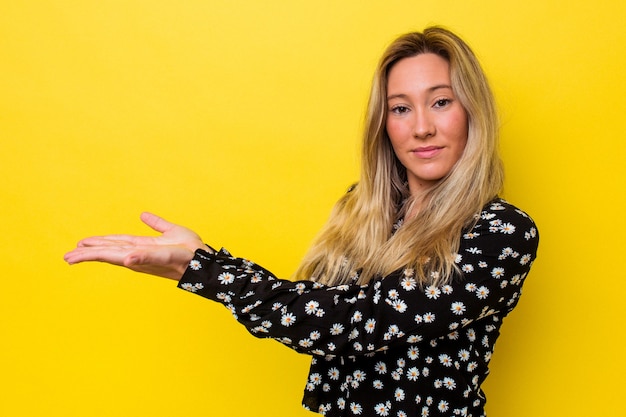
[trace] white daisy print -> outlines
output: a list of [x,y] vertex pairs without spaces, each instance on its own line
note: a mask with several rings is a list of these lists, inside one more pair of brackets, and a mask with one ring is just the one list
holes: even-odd
[[441,294],[441,290],[438,288],[432,285],[431,285],[426,288],[425,292],[428,298],[433,299],[437,299]]
[[457,315],[461,315],[465,313],[466,309],[466,306],[461,302],[454,302],[453,304],[452,302],[451,308],[452,312]]
[[431,323],[435,321],[435,314],[430,312],[423,315],[423,321],[427,323]]
[[371,318],[367,320],[365,324],[365,331],[370,334],[374,331],[376,323],[375,319]]
[[524,254],[520,259],[520,263],[521,265],[525,265],[529,263],[531,261],[532,257],[530,254]]
[[387,373],[387,367],[385,363],[383,362],[377,362],[374,368],[376,372],[382,375]]
[[412,367],[407,370],[407,379],[411,380],[412,381],[417,381],[419,377],[420,372],[419,371],[416,367]]
[[417,287],[417,283],[415,279],[411,276],[407,276],[409,277],[404,277],[401,282],[401,285],[404,290],[409,291],[415,290]]
[[295,285],[295,289],[298,294],[303,294],[306,289],[306,285],[303,283],[298,283]]
[[468,329],[467,333],[467,337],[470,342],[472,342],[476,340],[476,334],[475,330],[471,329]]
[[305,304],[305,312],[310,315],[316,313],[319,307],[319,303],[316,301],[312,300]]
[[388,298],[392,300],[394,300],[398,298],[399,296],[399,292],[395,289],[390,289],[388,293]]
[[441,354],[440,356],[439,354],[439,359],[440,363],[447,367],[451,367],[453,365],[453,361],[451,357],[449,355],[445,354]]
[[362,370],[357,370],[353,372],[353,379],[359,382],[363,382],[364,381],[366,376],[365,372],[361,371]]
[[286,313],[281,316],[281,324],[286,327],[288,327],[292,325],[296,320],[296,316],[291,313]]
[[444,377],[443,382],[443,386],[450,390],[454,390],[456,387],[456,385],[455,380],[449,377]]
[[388,331],[389,334],[394,335],[398,335],[400,332],[400,330],[398,326],[394,324],[394,325],[389,326]]
[[403,401],[405,398],[405,393],[403,389],[399,388],[397,388],[394,393],[394,397],[396,400],[397,401]]
[[363,316],[361,312],[359,311],[355,311],[352,316],[351,321],[352,323],[359,322],[363,319]]
[[513,234],[515,231],[515,226],[509,223],[504,223],[500,228],[500,232],[502,233],[509,234]]
[[235,277],[232,273],[226,272],[222,272],[218,277],[219,282],[224,285],[230,284],[234,282]]
[[299,345],[304,348],[308,348],[312,346],[313,344],[313,342],[309,339],[303,339],[299,341]]
[[352,402],[350,405],[350,409],[354,415],[361,415],[363,410],[362,406],[360,404]]
[[331,335],[338,335],[343,333],[344,331],[344,327],[343,325],[339,323],[336,323],[332,325],[331,330]]
[[388,401],[387,403],[380,403],[375,406],[375,410],[377,414],[384,417],[385,416],[389,416],[391,405]]
[[441,400],[438,405],[437,407],[440,412],[447,412],[449,408],[449,404],[447,401],[443,400]]
[[201,270],[202,266],[199,260],[194,259],[192,260],[191,260],[189,264],[189,268],[195,271]]
[[497,278],[502,278],[504,275],[504,268],[498,267],[494,268],[493,268],[491,272],[492,277]]
[[403,300],[394,300],[391,304],[391,305],[397,312],[402,313],[406,311],[408,306],[407,305]]
[[359,334],[359,333],[358,329],[354,328],[356,329],[351,330],[349,335],[348,338],[349,340],[353,340],[357,338]]
[[488,297],[489,293],[490,292],[488,288],[484,286],[480,286],[476,291],[476,296],[480,299],[485,299]]
[[194,284],[193,286],[191,283],[183,283],[185,284],[181,284],[181,288],[187,291],[192,292],[197,292],[197,289]]
[[224,302],[225,303],[230,303],[231,301],[231,295],[223,292],[220,292],[216,294],[216,298],[219,300]]
[[309,375],[309,381],[315,385],[318,385],[322,382],[322,378],[320,374],[318,373],[313,373]]

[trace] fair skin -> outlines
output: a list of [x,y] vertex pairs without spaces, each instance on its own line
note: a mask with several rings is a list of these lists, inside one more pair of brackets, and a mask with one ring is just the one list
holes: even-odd
[[64,258],[70,265],[88,261],[97,261],[126,267],[132,270],[178,281],[182,276],[197,249],[210,250],[196,233],[182,226],[171,223],[151,213],[142,213],[141,220],[150,227],[161,234],[153,237],[145,236],[121,235],[96,236],[87,238],[80,241],[75,249],[67,253]]
[[389,71],[387,89],[388,111],[386,125],[386,129],[396,156],[406,169],[409,188],[412,195],[416,196],[431,187],[448,174],[462,154],[466,144],[468,131],[467,114],[452,90],[448,62],[437,54],[425,53],[398,61]]

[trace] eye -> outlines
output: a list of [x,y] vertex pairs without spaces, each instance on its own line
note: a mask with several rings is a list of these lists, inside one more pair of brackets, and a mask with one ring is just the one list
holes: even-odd
[[453,100],[446,98],[442,98],[444,99],[439,99],[434,103],[433,107],[437,108],[441,108],[445,107],[451,103],[452,101]]
[[390,110],[392,113],[400,115],[403,114],[407,113],[409,110],[410,109],[406,106],[402,105],[395,105],[397,106],[393,106]]

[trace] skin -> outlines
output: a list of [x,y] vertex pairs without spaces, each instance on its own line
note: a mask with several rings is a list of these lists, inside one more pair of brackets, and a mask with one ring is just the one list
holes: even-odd
[[210,250],[196,233],[182,226],[171,223],[156,215],[149,213],[142,213],[141,220],[152,229],[162,234],[157,237],[125,235],[113,235],[89,237],[80,241],[75,249],[65,254],[64,258],[70,265],[88,261],[97,261],[125,267],[132,270],[178,281],[181,277],[197,249]]
[[389,71],[387,89],[388,112],[387,116],[386,129],[396,156],[406,169],[409,188],[412,195],[418,195],[434,185],[449,173],[464,151],[467,140],[468,130],[467,114],[452,90],[450,76],[449,63],[437,54],[425,53],[398,61]]

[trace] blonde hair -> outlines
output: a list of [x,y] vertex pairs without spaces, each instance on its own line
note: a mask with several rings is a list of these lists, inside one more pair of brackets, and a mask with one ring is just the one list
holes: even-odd
[[[362,163],[360,180],[357,186],[341,198],[335,206],[327,223],[314,241],[295,274],[297,279],[310,279],[329,285],[336,285],[356,281],[362,285],[376,277],[385,276],[402,269],[408,274],[412,273],[421,285],[440,285],[451,281],[456,269],[455,260],[462,231],[474,223],[482,207],[497,195],[503,184],[503,169],[498,153],[498,122],[495,102],[486,78],[475,55],[464,41],[448,30],[440,27],[430,27],[421,32],[407,33],[392,42],[381,58],[374,77],[366,115],[362,147]],[[416,198],[410,196],[406,180],[406,171],[395,155],[385,128],[387,113],[387,77],[394,64],[403,59],[425,53],[435,53],[448,61],[453,92],[468,115],[468,139],[462,155],[447,176],[420,197],[420,208],[415,215],[404,219],[404,223],[394,234],[394,224],[409,212]]]

